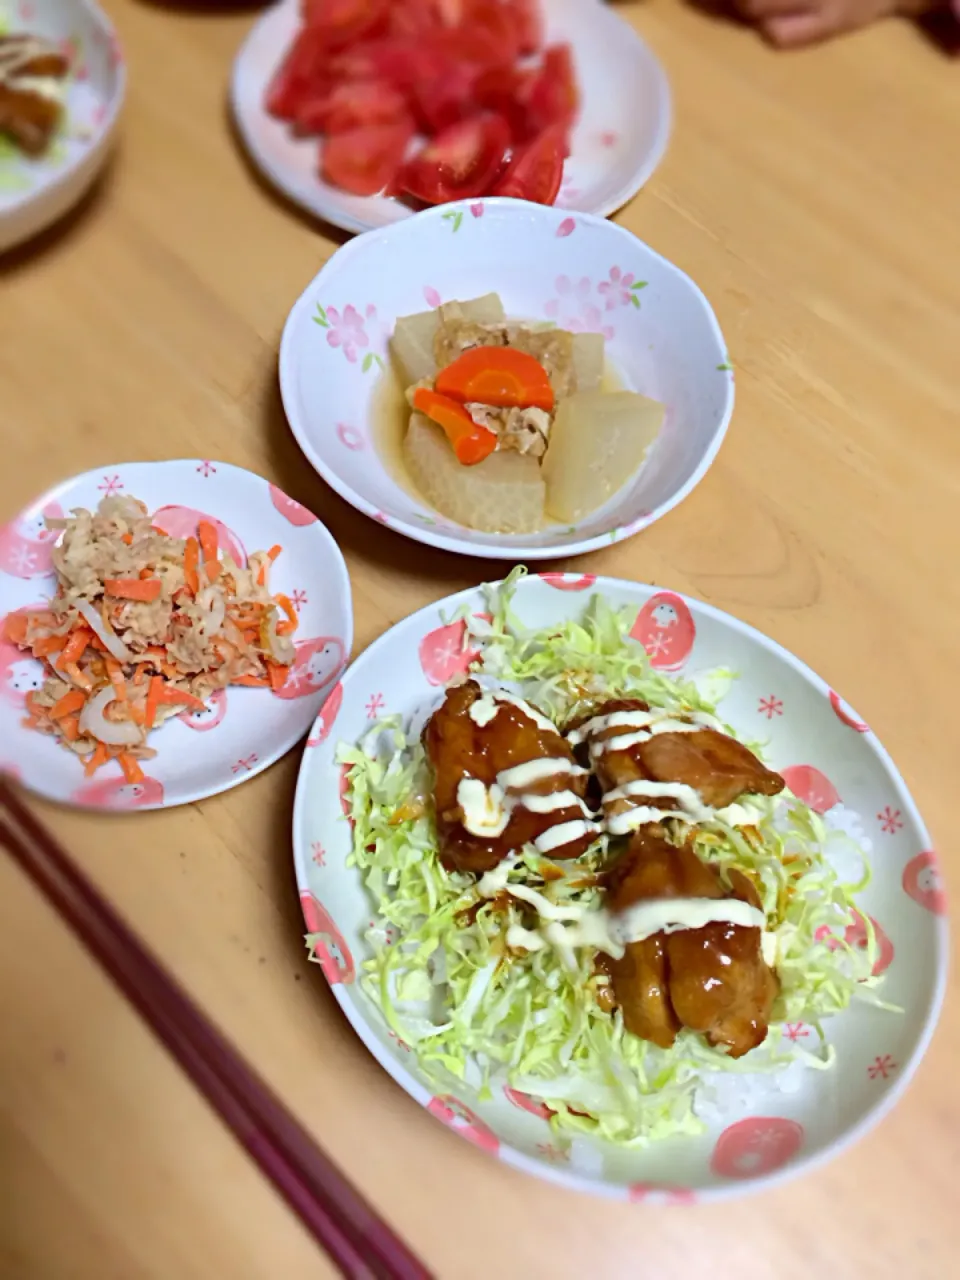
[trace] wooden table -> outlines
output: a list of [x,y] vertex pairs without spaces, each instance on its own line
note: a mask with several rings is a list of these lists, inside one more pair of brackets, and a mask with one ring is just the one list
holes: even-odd
[[[957,885],[960,860],[950,843],[960,745],[956,666],[960,605],[960,437],[956,418],[960,309],[960,73],[906,26],[894,23],[802,56],[774,55],[753,36],[667,0],[623,7],[664,60],[676,91],[677,131],[663,169],[619,219],[695,277],[717,309],[739,377],[733,430],[708,478],[682,507],[640,537],[577,563],[577,567],[669,585],[737,613],[799,654],[867,716],[904,771]],[[95,878],[348,1172],[444,1279],[548,1276],[807,1280],[825,1267],[843,1278],[946,1277],[955,1267],[960,1110],[955,1082],[960,1016],[954,1000],[909,1095],[879,1129],[825,1170],[762,1198],[721,1206],[667,1211],[580,1199],[491,1162],[435,1123],[390,1082],[355,1038],[302,949],[287,830],[298,759],[294,755],[237,791],[187,809],[115,819],[41,810]],[[481,579],[490,566],[411,545],[343,506],[308,469],[286,429],[276,387],[276,347],[288,306],[334,246],[254,180],[229,133],[223,97],[231,59],[252,18],[176,11],[118,0],[113,4],[132,77],[119,155],[88,206],[56,234],[0,264],[0,507],[5,515],[63,475],[118,460],[203,455],[234,461],[270,477],[319,512],[343,546],[353,578],[358,650],[415,607]],[[0,955],[4,969],[0,1047],[0,1274],[13,1280],[252,1280],[330,1275],[329,1265],[166,1056],[17,870],[0,858]]]

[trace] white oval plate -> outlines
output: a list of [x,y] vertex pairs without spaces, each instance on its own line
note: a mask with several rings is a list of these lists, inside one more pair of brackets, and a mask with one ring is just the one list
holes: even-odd
[[109,19],[93,0],[0,0],[0,32],[13,33],[24,31],[61,43],[71,60],[71,72],[67,82],[65,125],[44,156],[28,160],[10,143],[0,138],[0,253],[39,233],[74,206],[89,188],[108,155],[125,90],[126,74],[115,30]]
[[[614,607],[636,606],[639,618],[632,631],[661,670],[705,671],[722,664],[740,675],[722,705],[723,718],[749,739],[766,739],[768,763],[788,772],[790,787],[834,824],[864,835],[873,843],[873,883],[858,901],[883,930],[879,964],[887,967],[882,997],[904,1009],[896,1014],[859,1003],[823,1024],[838,1059],[832,1071],[804,1071],[791,1093],[752,1077],[749,1090],[738,1088],[703,1136],[672,1139],[632,1152],[585,1137],[561,1145],[531,1099],[500,1095],[484,1101],[465,1085],[453,1096],[435,1097],[410,1052],[399,1044],[354,978],[370,952],[365,939],[372,908],[357,871],[344,865],[352,843],[341,805],[342,773],[334,761],[338,741],[356,742],[375,717],[419,711],[463,665],[463,624],[448,621],[463,606],[478,614],[486,608],[480,589],[463,591],[402,620],[361,655],[328,698],[302,761],[292,829],[296,874],[306,927],[329,939],[316,956],[345,1014],[373,1056],[416,1101],[463,1136],[517,1168],[566,1185],[623,1200],[659,1199],[676,1202],[732,1197],[787,1178],[834,1156],[880,1119],[898,1099],[929,1043],[942,1001],[949,955],[945,900],[928,834],[899,772],[867,726],[804,664],[756,630],[710,606],[641,584],[586,575],[547,574],[523,580],[512,605],[522,622],[537,628],[577,618],[595,589]],[[797,1023],[786,1034],[801,1041],[813,1030]]]
[[211,699],[207,711],[173,718],[149,738],[157,757],[145,762],[143,783],[127,784],[118,768],[107,764],[88,782],[79,759],[46,736],[22,726],[25,695],[41,683],[42,664],[0,639],[0,767],[40,794],[57,801],[116,810],[169,807],[202,799],[234,787],[263,770],[291,749],[310,727],[323,700],[350,656],[353,629],[350,584],[344,560],[332,536],[313,514],[260,477],[228,464],[197,459],[116,465],[74,477],[46,493],[0,531],[0,616],[41,604],[57,587],[50,556],[56,537],[45,530],[44,515],[60,516],[79,506],[94,509],[105,495],[122,491],[145,502],[160,527],[179,537],[195,531],[197,520],[206,516],[219,524],[221,540],[232,539],[235,555],[282,545],[271,579],[272,588],[289,596],[298,610],[297,657],[282,693],[233,686]]
[[[667,77],[652,51],[626,22],[598,0],[543,0],[548,42],[568,41],[573,47],[582,105],[557,205],[561,208],[607,216],[625,204],[651,177],[666,149],[671,123],[671,101]],[[411,216],[413,210],[401,201],[384,196],[356,197],[323,183],[318,176],[319,143],[314,139],[295,139],[287,125],[270,117],[262,106],[266,90],[299,25],[300,0],[282,0],[253,27],[235,61],[231,86],[232,111],[244,144],[257,166],[288,197],[317,217],[353,233],[381,227]]]
[[[301,449],[326,482],[357,509],[405,535],[440,548],[494,559],[547,559],[584,553],[624,539],[649,526],[687,496],[707,471],[721,445],[733,408],[733,383],[722,333],[708,301],[688,276],[626,230],[604,219],[501,198],[448,205],[348,243],[328,260],[294,306],[286,322],[280,348],[280,381],[285,412]],[[533,534],[511,536],[474,531],[442,517],[389,469],[378,449],[374,420],[380,374],[389,360],[388,341],[398,318],[450,300],[471,298],[497,290],[509,316],[555,321],[563,329],[604,332],[609,357],[625,385],[666,404],[665,423],[642,468],[609,502],[574,526],[552,524]]]

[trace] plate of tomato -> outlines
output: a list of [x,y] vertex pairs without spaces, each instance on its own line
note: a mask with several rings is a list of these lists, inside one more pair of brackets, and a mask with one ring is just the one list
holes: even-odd
[[600,0],[281,0],[253,27],[234,64],[230,98],[239,133],[256,166],[287,196],[319,218],[358,233],[398,221],[425,207],[498,194],[607,217],[633,196],[649,178],[665,152],[671,121],[670,90],[662,66],[632,26]]

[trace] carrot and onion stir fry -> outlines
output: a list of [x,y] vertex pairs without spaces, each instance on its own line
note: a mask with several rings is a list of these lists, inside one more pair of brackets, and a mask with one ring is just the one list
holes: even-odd
[[115,759],[130,782],[143,778],[139,762],[156,754],[147,744],[148,734],[173,716],[203,709],[209,696],[230,684],[281,689],[295,656],[292,635],[298,624],[295,610],[287,597],[269,592],[269,570],[282,548],[254,552],[243,568],[220,545],[216,526],[200,519],[195,537],[176,538],[153,526],[145,505],[130,496],[105,497],[95,513],[79,508],[68,519],[48,520],[49,527],[64,531],[52,554],[59,585],[47,608],[10,614],[4,625],[4,639],[44,662],[47,676],[42,687],[28,696],[26,725],[55,737],[84,760],[87,775]]

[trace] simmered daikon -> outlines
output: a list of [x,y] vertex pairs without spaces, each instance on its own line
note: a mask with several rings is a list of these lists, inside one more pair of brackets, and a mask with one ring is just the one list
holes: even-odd
[[[447,308],[442,307],[398,319],[391,340],[391,351],[405,386],[435,375],[437,368],[434,346],[437,330]],[[492,293],[479,298],[456,304],[462,319],[481,324],[498,324],[506,317],[498,294]]]

